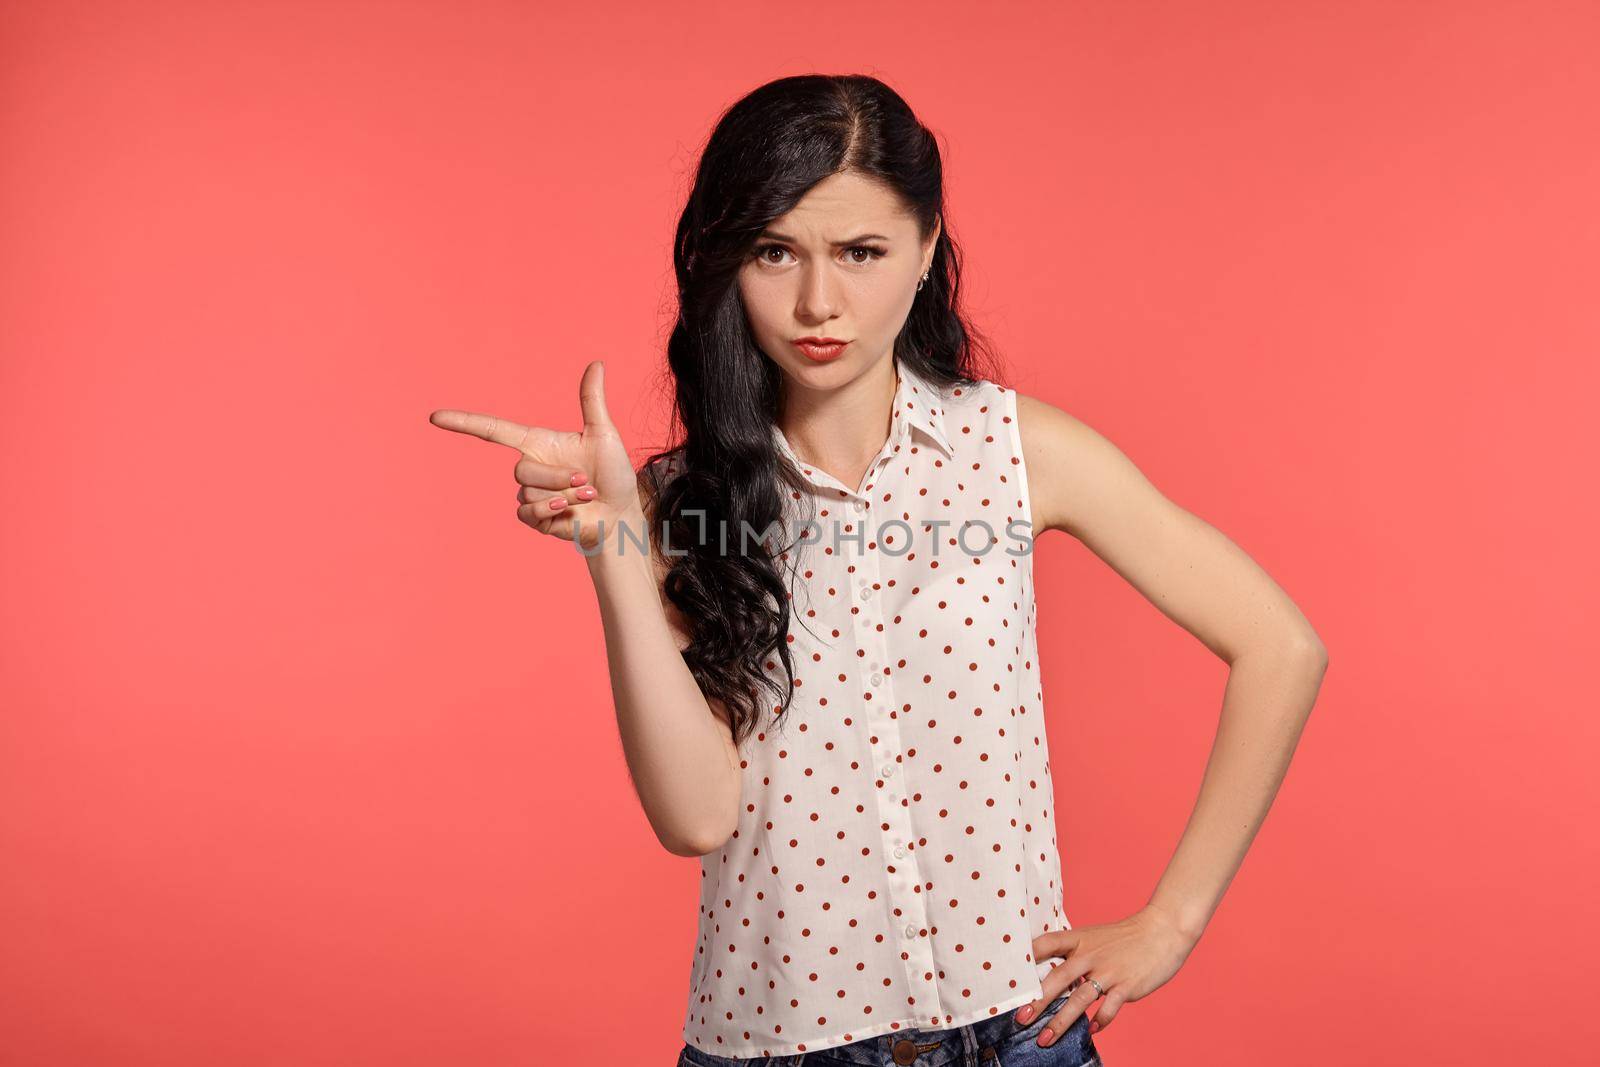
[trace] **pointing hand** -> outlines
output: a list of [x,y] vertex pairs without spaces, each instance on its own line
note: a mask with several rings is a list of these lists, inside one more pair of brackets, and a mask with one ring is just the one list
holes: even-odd
[[613,538],[620,523],[642,533],[645,526],[636,477],[628,452],[611,420],[605,403],[603,362],[596,360],[587,365],[580,382],[579,394],[583,423],[581,431],[562,431],[526,425],[486,414],[442,408],[429,414],[431,423],[442,428],[510,447],[519,453],[513,472],[519,485],[517,518],[537,531],[573,541],[575,524],[580,526],[577,541],[588,552],[599,546],[602,519],[606,538]]

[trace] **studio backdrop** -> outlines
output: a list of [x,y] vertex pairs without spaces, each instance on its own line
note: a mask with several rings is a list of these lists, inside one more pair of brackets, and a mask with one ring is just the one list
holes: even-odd
[[[1589,989],[1596,920],[1595,509],[1600,7],[1576,2],[656,4],[50,1],[0,10],[0,872],[0,1061],[19,1067],[670,1064],[682,1044],[701,867],[662,848],[642,813],[620,749],[593,586],[576,551],[517,522],[511,454],[431,427],[428,412],[450,407],[576,430],[582,369],[603,358],[610,409],[637,459],[669,443],[664,346],[674,316],[673,232],[703,140],[724,108],[757,85],[796,72],[869,73],[896,87],[940,138],[951,227],[967,255],[964,299],[1002,358],[1004,384],[1063,408],[1116,442],[1167,495],[1237,540],[1305,609],[1332,655],[1320,697],[1271,814],[1187,965],[1095,1039],[1108,1065],[1582,1064],[1600,1041]],[[1075,925],[1108,921],[1144,904],[1184,828],[1216,726],[1227,668],[1073,539],[1054,534],[1037,547],[1038,633],[1067,914]]]

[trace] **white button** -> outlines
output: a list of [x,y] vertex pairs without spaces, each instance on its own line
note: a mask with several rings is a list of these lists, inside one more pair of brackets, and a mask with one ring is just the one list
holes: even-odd
[[886,778],[892,776],[894,769],[893,764],[887,765],[882,769],[882,776]]
[[861,595],[863,599],[871,599],[873,594],[873,590],[869,588],[862,589]]
[[870,679],[870,684],[875,687],[879,686],[882,681],[882,675],[874,673]]
[[898,845],[894,850],[894,855],[898,858],[903,858],[905,855],[905,849]]
[[915,937],[918,929],[913,925],[908,925],[905,929],[905,936],[909,938]]
[[858,498],[854,503],[855,510],[859,512],[863,512],[867,509],[868,505],[866,501]]

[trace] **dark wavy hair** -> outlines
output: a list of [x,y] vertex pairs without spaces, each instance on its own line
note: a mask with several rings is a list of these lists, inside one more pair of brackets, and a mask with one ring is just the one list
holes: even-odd
[[[673,253],[680,311],[667,345],[667,366],[673,383],[672,438],[681,442],[647,457],[640,471],[653,545],[659,550],[665,533],[673,553],[662,591],[684,616],[691,641],[681,654],[705,695],[723,701],[735,739],[742,744],[769,708],[781,719],[791,707],[795,671],[788,646],[791,596],[779,563],[790,546],[752,541],[737,552],[745,522],[757,536],[783,520],[784,493],[804,484],[771,438],[779,410],[781,371],[762,351],[749,329],[738,286],[738,274],[764,228],[797,206],[814,184],[846,170],[877,181],[899,194],[925,241],[937,218],[943,221],[928,276],[895,342],[894,355],[937,385],[974,385],[978,362],[993,364],[992,350],[958,309],[960,258],[945,209],[941,155],[934,135],[894,90],[870,75],[812,75],[776,79],[749,93],[724,112],[706,142],[677,230]],[[781,663],[787,683],[766,673]]]

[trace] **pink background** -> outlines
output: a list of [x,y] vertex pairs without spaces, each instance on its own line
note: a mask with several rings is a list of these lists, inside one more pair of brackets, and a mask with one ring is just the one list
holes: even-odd
[[[1057,403],[1114,439],[1166,493],[1238,541],[1295,596],[1331,649],[1328,679],[1277,804],[1206,935],[1182,972],[1096,1038],[1109,1064],[1580,1063],[1600,1039],[1589,980],[1596,941],[1595,509],[1600,7],[1592,3],[627,4],[89,3],[51,0],[0,10],[0,485],[5,502],[0,564],[0,1058],[10,1065],[548,1064],[581,1042],[594,1063],[670,1064],[686,1000],[699,865],[661,850],[636,803],[617,738],[592,587],[573,549],[517,523],[512,452],[430,427],[437,406],[575,428],[583,364],[605,357],[611,409],[639,455],[664,441],[661,353],[672,310],[670,239],[698,147],[721,108],[766,79],[809,71],[877,73],[904,94],[946,146],[951,226],[969,254],[972,310],[1008,359],[1010,385]],[[1076,542],[1052,534],[1037,557],[1044,674],[1071,922],[1121,918],[1147,900],[1191,809],[1219,708],[1226,668]]]

